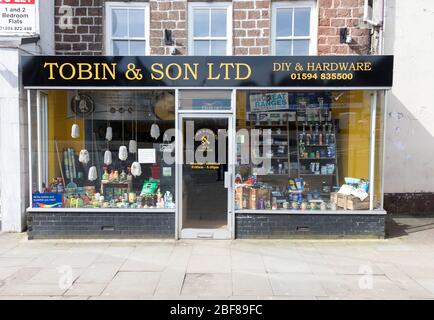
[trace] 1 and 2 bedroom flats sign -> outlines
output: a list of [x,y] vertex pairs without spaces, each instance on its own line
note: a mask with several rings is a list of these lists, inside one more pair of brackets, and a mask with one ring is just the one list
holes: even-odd
[[37,33],[38,0],[0,0],[0,35],[13,36],[22,36],[33,35]]
[[198,87],[264,87],[271,88],[288,87],[315,88],[338,87],[360,87],[387,88],[392,86],[393,74],[393,56],[230,56],[131,56],[84,56],[80,57],[64,56],[29,56],[23,58],[23,82],[25,87],[45,88],[54,87]]

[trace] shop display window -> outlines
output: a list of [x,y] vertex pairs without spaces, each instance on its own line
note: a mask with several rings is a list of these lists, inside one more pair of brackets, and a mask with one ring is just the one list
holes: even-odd
[[48,100],[45,113],[41,122],[41,138],[47,147],[37,156],[47,161],[40,161],[39,177],[33,181],[32,203],[34,208],[61,208],[92,209],[96,208],[113,209],[175,209],[175,96],[174,91],[96,91],[50,90],[48,94]]
[[[277,91],[238,91],[236,119],[237,133],[237,149],[235,187],[235,209],[240,210],[285,210],[310,211],[370,210],[370,157],[371,91],[309,91],[305,92]],[[378,135],[375,161],[381,161],[382,126],[377,128]],[[381,192],[374,192],[374,209],[381,209]],[[379,190],[382,176],[377,170],[375,177],[375,191]],[[377,116],[377,125],[383,124],[381,111]]]

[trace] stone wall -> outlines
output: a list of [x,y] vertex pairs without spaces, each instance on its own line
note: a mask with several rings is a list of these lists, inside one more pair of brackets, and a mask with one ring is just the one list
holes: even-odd
[[[334,55],[357,54],[369,54],[370,48],[370,31],[367,27],[363,25],[363,16],[364,0],[319,0],[318,35],[318,55]],[[348,44],[340,44],[340,28],[348,28],[348,33],[352,38],[354,43]]]
[[[104,54],[104,5],[107,0],[55,0],[55,27],[56,55],[99,55]],[[318,55],[358,54],[368,54],[370,50],[370,31],[364,26],[362,21],[364,0],[318,0]],[[271,55],[271,0],[233,0],[233,55]],[[164,29],[171,30],[177,54],[182,55],[188,54],[188,34],[187,29],[188,0],[159,0],[139,1],[134,2],[150,2],[150,46],[152,55],[169,55],[172,47],[164,44]],[[348,28],[348,33],[353,39],[353,44],[340,44],[339,30],[344,27]],[[65,28],[65,18],[70,14],[72,23]]]
[[241,0],[233,0],[233,53],[236,55],[270,55],[270,34],[271,24],[270,20],[271,14],[271,0],[253,0],[249,1]]

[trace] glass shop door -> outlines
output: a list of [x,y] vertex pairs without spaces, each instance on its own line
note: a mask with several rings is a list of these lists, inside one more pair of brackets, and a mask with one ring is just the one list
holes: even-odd
[[230,220],[229,216],[232,187],[232,177],[229,162],[229,149],[231,126],[231,115],[219,114],[182,114],[180,118],[182,137],[182,159],[180,179],[180,221],[181,238],[188,239],[230,239]]

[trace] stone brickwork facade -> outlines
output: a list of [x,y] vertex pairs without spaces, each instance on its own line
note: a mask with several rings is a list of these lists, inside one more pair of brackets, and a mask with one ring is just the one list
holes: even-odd
[[271,5],[271,0],[233,0],[233,53],[236,55],[269,55],[270,53]]
[[[104,5],[107,0],[55,0],[56,34],[56,54],[63,55],[104,55]],[[353,54],[370,54],[370,30],[364,26],[362,21],[364,0],[318,0],[318,23],[317,46],[319,55]],[[271,16],[272,0],[232,0],[233,18],[233,55],[271,55]],[[171,30],[177,54],[183,55],[188,54],[188,0],[158,0],[140,1],[133,2],[150,2],[150,46],[152,55],[166,55],[171,54],[171,46],[165,45],[164,40],[164,29]],[[353,39],[353,44],[340,44],[340,28],[348,28],[348,33]],[[71,25],[67,29],[63,26],[69,5],[72,16]]]
[[104,4],[104,0],[55,0],[55,50],[58,55],[103,55],[103,36],[104,28],[103,24]]
[[[330,55],[353,54],[369,54],[370,48],[370,30],[363,25],[363,16],[364,0],[319,0],[318,35],[318,55]],[[340,44],[340,28],[348,28],[348,33],[353,39],[353,44]]]
[[155,1],[150,1],[150,14],[151,18],[150,27],[150,37],[151,55],[169,55],[170,54],[171,47],[164,44],[164,28],[172,31],[173,46],[176,48],[176,54],[186,55],[188,46],[187,37],[187,0],[157,0]]

